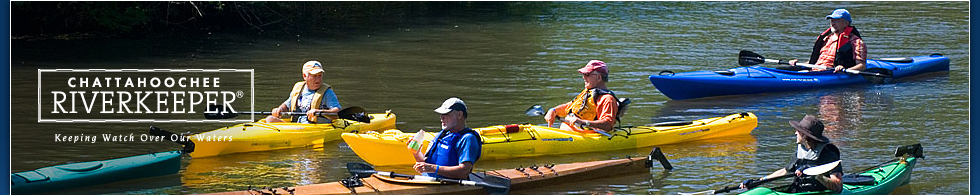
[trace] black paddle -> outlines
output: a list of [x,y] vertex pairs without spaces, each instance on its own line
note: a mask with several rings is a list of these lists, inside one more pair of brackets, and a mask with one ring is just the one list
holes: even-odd
[[[174,142],[183,145],[182,153],[188,154],[194,151],[195,145],[190,138],[184,137],[182,135],[170,132],[160,128],[151,125],[149,128],[149,134],[157,136],[164,136],[168,139],[170,139]],[[179,136],[178,140],[173,140],[171,137],[175,135]]]
[[[362,107],[356,106],[352,106],[339,111],[338,113],[317,113],[321,116],[330,115],[335,115],[342,119],[346,119],[366,123],[370,123],[371,119]],[[241,114],[242,115],[270,115],[273,113],[270,111],[256,112],[226,112],[224,107],[214,105],[209,105],[208,110],[217,112],[213,113],[209,113],[205,112],[204,117],[208,119],[227,119],[236,117]],[[306,115],[306,112],[280,112],[280,114],[291,115]]]
[[[839,165],[841,161],[839,160],[833,162],[821,165],[808,168],[803,170],[803,174],[810,176],[819,175],[830,171],[834,168]],[[750,182],[745,184],[746,189],[751,189],[763,184],[776,180],[797,176],[793,173],[787,173],[787,174],[780,176]],[[678,193],[681,195],[697,195],[716,194],[725,193],[734,190],[740,189],[740,185],[734,185],[728,186],[719,190],[709,190],[700,192],[690,193]]]
[[353,177],[362,178],[370,177],[371,175],[376,174],[389,177],[399,177],[427,181],[432,181],[444,183],[456,184],[470,186],[477,186],[482,187],[486,190],[488,194],[499,195],[508,194],[510,187],[510,179],[490,175],[486,175],[481,181],[436,178],[418,175],[408,175],[395,173],[391,172],[377,171],[370,165],[363,163],[355,162],[351,162],[347,164],[348,170]]
[[[546,114],[543,109],[543,106],[539,105],[533,105],[525,111],[525,114],[532,117],[537,116],[541,116]],[[597,130],[592,130],[595,132],[604,136],[612,138],[612,135],[604,131],[596,129]],[[572,123],[567,121],[562,117],[557,117],[557,120],[562,121],[568,123]],[[580,127],[580,129],[585,129],[581,127]]]
[[[888,82],[893,76],[892,72],[883,68],[870,68],[865,71],[861,71],[846,69],[842,70],[846,73],[860,75],[870,82],[876,84],[880,84]],[[740,66],[748,66],[760,64],[768,62],[770,63],[789,64],[789,62],[782,60],[766,59],[762,56],[753,52],[745,50],[741,50],[739,53],[739,57],[738,61]],[[827,67],[804,63],[797,62],[795,65],[815,69],[826,69]]]

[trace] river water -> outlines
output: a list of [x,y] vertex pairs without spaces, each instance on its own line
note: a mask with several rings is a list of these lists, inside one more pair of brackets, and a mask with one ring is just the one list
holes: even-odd
[[[361,106],[374,113],[389,110],[398,115],[398,129],[438,131],[440,117],[431,111],[445,99],[454,96],[462,98],[470,108],[469,127],[519,123],[544,123],[540,117],[526,117],[522,112],[533,104],[552,106],[569,100],[582,89],[581,75],[574,71],[591,59],[603,59],[611,69],[609,89],[634,101],[621,123],[630,125],[721,116],[739,112],[753,112],[759,116],[759,127],[747,136],[660,146],[676,168],[668,172],[654,167],[650,173],[561,184],[513,194],[671,194],[716,189],[767,174],[784,164],[795,148],[793,129],[786,123],[812,113],[827,123],[827,134],[842,150],[844,172],[856,171],[890,159],[895,147],[922,142],[927,157],[917,164],[911,182],[892,194],[968,194],[969,130],[969,2],[560,2],[546,5],[542,13],[524,17],[484,13],[448,18],[421,18],[410,24],[359,28],[329,36],[301,35],[278,38],[254,35],[212,33],[193,39],[48,40],[44,41],[12,40],[11,121],[11,173],[53,165],[123,157],[177,148],[173,144],[133,142],[66,143],[53,141],[53,134],[143,134],[149,124],[183,132],[202,132],[231,124],[170,123],[158,124],[40,123],[36,122],[37,69],[72,68],[165,68],[254,69],[256,109],[265,110],[281,102],[299,77],[300,64],[313,58],[324,63],[327,72],[324,81],[332,85],[343,106]],[[676,101],[666,98],[646,78],[660,71],[724,70],[735,66],[738,50],[751,50],[773,59],[807,58],[814,38],[830,25],[823,17],[839,6],[849,9],[868,46],[868,58],[901,57],[941,53],[950,58],[950,71],[911,78],[880,85],[860,85],[827,89]],[[344,162],[361,161],[342,141],[333,141],[318,149],[303,148],[227,155],[210,158],[184,159],[180,173],[162,177],[77,189],[70,193],[175,194],[244,190],[249,186],[285,186],[332,182],[347,177]],[[530,165],[601,160],[646,154],[650,148],[631,150],[478,162],[476,170],[504,169]],[[390,167],[394,170],[408,171],[403,167]]]

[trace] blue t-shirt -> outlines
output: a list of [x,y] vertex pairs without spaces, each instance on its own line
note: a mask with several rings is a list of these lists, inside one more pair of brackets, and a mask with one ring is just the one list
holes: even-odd
[[[447,135],[436,141],[435,140],[434,149],[429,152],[435,152],[425,160],[425,162],[442,166],[456,166],[465,162],[470,162],[475,165],[475,163],[480,157],[482,149],[479,138],[472,133],[463,133],[470,129],[468,128],[457,133],[445,132]],[[424,173],[423,175],[431,177],[446,178],[433,173]],[[438,135],[443,133],[443,129]]]
[[[324,95],[321,99],[321,103],[317,109],[325,109],[340,108],[341,106],[338,99],[336,95],[332,89],[327,89]],[[298,102],[299,106],[296,112],[306,112],[310,109],[313,97],[313,96],[317,90],[304,89],[298,97],[299,98]],[[304,115],[297,118],[296,123],[310,123]],[[288,105],[291,103],[291,99],[287,98],[283,104]]]

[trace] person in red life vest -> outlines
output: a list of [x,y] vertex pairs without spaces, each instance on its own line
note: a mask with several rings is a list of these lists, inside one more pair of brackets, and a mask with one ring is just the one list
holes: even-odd
[[553,125],[556,117],[565,117],[559,128],[565,130],[569,130],[586,133],[595,133],[595,129],[606,132],[611,132],[616,122],[616,113],[618,113],[619,103],[613,92],[607,89],[608,76],[609,72],[605,62],[598,60],[591,60],[583,67],[577,70],[582,74],[585,89],[571,101],[554,107],[548,110],[544,118],[549,126]]
[[284,122],[281,118],[281,112],[306,112],[306,115],[296,115],[292,116],[290,121],[296,123],[329,123],[331,119],[336,119],[335,117],[325,118],[317,113],[335,113],[339,112],[341,106],[336,95],[329,84],[322,83],[322,78],[324,71],[320,62],[316,61],[308,61],[303,66],[302,71],[303,81],[295,83],[289,97],[282,104],[277,107],[272,109],[272,115],[266,117],[266,122]]
[[[837,9],[825,18],[830,20],[830,28],[821,33],[815,43],[808,63],[828,67],[827,69],[833,69],[835,73],[847,69],[862,71],[866,68],[867,50],[866,46],[862,39],[858,29],[851,25],[852,21],[850,13],[845,9]],[[794,66],[798,60],[795,59],[788,62]],[[812,71],[823,71],[819,69]]]
[[482,141],[480,136],[477,132],[466,126],[466,119],[468,115],[467,109],[465,104],[460,98],[452,97],[444,101],[442,105],[433,111],[442,115],[440,117],[442,130],[438,132],[436,137],[431,141],[425,153],[416,150],[413,154],[416,162],[412,168],[425,176],[440,178],[468,179],[475,165],[476,161],[480,158],[482,150]]

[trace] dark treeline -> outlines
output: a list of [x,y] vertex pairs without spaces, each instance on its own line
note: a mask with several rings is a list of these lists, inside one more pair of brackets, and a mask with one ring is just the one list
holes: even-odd
[[286,34],[304,32],[312,32],[319,33],[359,26],[396,24],[410,22],[419,17],[460,16],[475,14],[495,14],[503,16],[530,16],[547,11],[548,2],[238,2],[186,2],[21,2],[12,2],[11,10],[12,24],[12,36],[16,38],[79,37],[127,36],[156,36],[185,35],[211,31],[274,34]]

